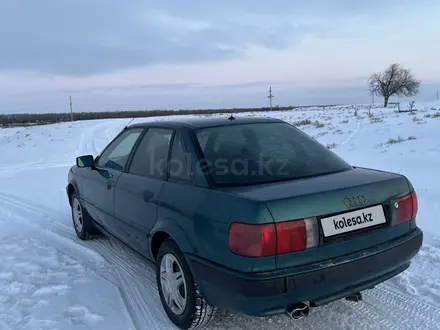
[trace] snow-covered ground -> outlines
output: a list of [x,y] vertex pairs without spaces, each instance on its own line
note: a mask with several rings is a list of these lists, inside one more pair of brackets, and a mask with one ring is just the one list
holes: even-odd
[[[78,241],[73,231],[65,189],[68,170],[78,155],[98,153],[130,120],[119,119],[78,122],[25,128],[0,129],[0,330],[85,329],[127,330],[132,329],[168,329],[172,327],[161,307],[156,287],[153,265],[115,239],[103,238],[87,242]],[[425,241],[420,253],[406,272],[366,293],[362,302],[353,303],[343,300],[312,310],[311,316],[294,323],[284,315],[261,319],[225,312],[221,323],[214,325],[215,329],[440,329],[440,175],[440,103],[417,104],[419,111],[414,115],[406,113],[397,114],[391,109],[373,109],[373,118],[369,117],[365,106],[353,106],[246,115],[279,117],[292,123],[309,118],[313,123],[301,128],[353,164],[398,172],[408,176],[416,188],[419,199],[418,225],[425,231]],[[173,119],[168,117],[155,120]]]

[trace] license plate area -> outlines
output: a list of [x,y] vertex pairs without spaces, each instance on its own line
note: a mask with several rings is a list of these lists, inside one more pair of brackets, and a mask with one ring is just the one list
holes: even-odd
[[355,233],[360,230],[385,224],[387,221],[382,205],[377,205],[375,206],[369,207],[335,215],[323,218],[320,219],[321,226],[324,238],[334,237],[340,235],[354,232]]

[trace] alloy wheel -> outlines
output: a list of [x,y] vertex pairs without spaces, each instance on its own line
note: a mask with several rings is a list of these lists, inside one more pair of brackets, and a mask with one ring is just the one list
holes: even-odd
[[83,214],[81,205],[78,199],[76,198],[74,198],[72,204],[72,212],[73,220],[75,228],[79,233],[82,232],[83,228]]
[[162,293],[165,301],[170,310],[177,315],[181,315],[185,310],[187,302],[187,289],[184,274],[181,265],[175,256],[167,252],[162,258],[160,268],[160,281]]

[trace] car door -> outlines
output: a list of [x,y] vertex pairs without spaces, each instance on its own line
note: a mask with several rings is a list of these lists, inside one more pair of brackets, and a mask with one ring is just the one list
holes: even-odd
[[126,167],[129,156],[135,144],[144,130],[141,128],[134,128],[122,131],[103,151],[95,160],[94,166],[87,169],[84,186],[81,190],[81,196],[85,204],[86,208],[94,220],[112,234],[115,234],[114,225],[114,186],[120,176]]
[[[183,228],[185,234],[188,240],[192,242],[200,242],[200,235],[202,235],[207,231],[215,230],[212,225],[196,219],[201,219],[201,216],[195,216],[196,212],[203,204],[206,199],[207,190],[196,186],[195,181],[196,170],[191,166],[191,154],[189,153],[181,134],[176,133],[173,138],[169,163],[168,178],[161,191],[160,198],[160,203],[158,211],[159,219],[167,221],[171,220],[181,228]],[[215,246],[208,246],[206,250],[215,249]]]
[[173,133],[173,129],[153,127],[149,128],[138,144],[131,159],[128,170],[123,173],[118,180],[115,189],[115,218],[117,222],[118,235],[129,245],[142,254],[148,255],[148,245],[147,236],[157,220],[157,204],[159,195],[165,180],[165,172],[169,150],[170,143]]

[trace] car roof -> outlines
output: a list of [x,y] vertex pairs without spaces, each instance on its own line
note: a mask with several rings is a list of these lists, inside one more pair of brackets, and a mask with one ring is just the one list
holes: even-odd
[[151,121],[129,125],[128,128],[149,127],[168,127],[172,128],[183,127],[195,129],[205,128],[210,127],[214,127],[236,125],[244,124],[263,123],[278,123],[283,122],[282,120],[268,117],[252,117],[248,116],[238,117],[234,116],[232,120],[230,119],[230,115],[224,115],[226,116],[206,117],[196,117],[190,116],[183,118],[176,119],[170,120],[163,120]]

